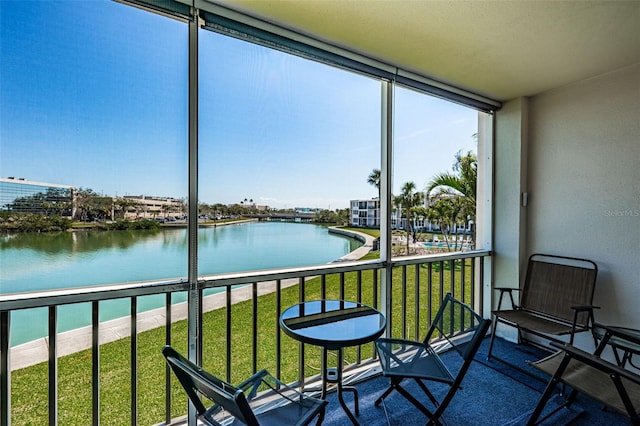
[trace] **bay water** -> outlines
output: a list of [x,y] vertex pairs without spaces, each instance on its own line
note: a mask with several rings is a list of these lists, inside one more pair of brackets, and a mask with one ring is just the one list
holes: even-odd
[[[186,228],[163,228],[158,231],[81,231],[54,233],[25,233],[0,236],[0,294],[70,288],[104,284],[179,278],[187,278],[188,237]],[[279,222],[248,222],[240,224],[212,227],[201,227],[198,232],[198,261],[199,275],[321,264],[331,262],[362,245],[358,241],[329,233],[326,227],[310,224]],[[12,314],[11,345],[17,345],[47,335],[47,309],[41,308],[16,311]],[[58,333],[91,324],[91,305],[87,303],[60,307],[58,311]],[[129,303],[125,299],[100,303],[100,321],[129,315]],[[138,312],[163,306],[164,295],[139,297]],[[185,299],[186,294],[175,294],[173,301],[177,303]]]

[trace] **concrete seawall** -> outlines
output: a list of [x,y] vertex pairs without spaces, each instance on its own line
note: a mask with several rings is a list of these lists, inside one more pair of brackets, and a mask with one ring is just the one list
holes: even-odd
[[341,228],[335,227],[328,228],[329,233],[339,234],[353,238],[363,242],[363,246],[362,246],[357,249],[338,259],[337,261],[352,260],[357,260],[361,258],[372,250],[373,250],[373,243],[375,239],[371,236],[367,234]]

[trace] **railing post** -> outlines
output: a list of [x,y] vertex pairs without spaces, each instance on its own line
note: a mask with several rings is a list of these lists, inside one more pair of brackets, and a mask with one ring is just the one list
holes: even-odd
[[131,425],[136,426],[138,423],[138,387],[137,372],[138,366],[137,327],[137,296],[131,296],[130,316],[131,338],[130,342],[131,370],[130,384],[131,388]]
[[58,409],[58,379],[57,334],[57,306],[50,306],[48,309],[49,313],[48,324],[49,343],[48,378],[48,403],[49,425],[53,426],[57,425]]
[[10,368],[10,312],[6,311],[0,311],[0,426],[10,426],[11,422],[11,391]]
[[[171,412],[171,373],[172,375],[171,369],[167,363],[165,363],[165,423],[170,424],[172,419]],[[172,295],[170,292],[165,295],[165,345],[172,345],[172,332],[171,328],[172,322],[172,308],[171,310]]]
[[99,301],[94,301],[92,304],[92,380],[92,425],[99,426],[100,422],[100,350],[99,327]]

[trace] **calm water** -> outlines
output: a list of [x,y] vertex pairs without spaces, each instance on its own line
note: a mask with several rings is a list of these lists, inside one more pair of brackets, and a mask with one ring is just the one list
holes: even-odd
[[[187,274],[187,229],[166,228],[159,231],[124,231],[96,232],[86,231],[52,234],[19,234],[0,237],[0,293],[8,293],[157,279],[184,278]],[[245,224],[199,229],[198,263],[200,275],[327,263],[340,257],[360,246],[359,242],[328,233],[325,227],[307,224],[254,222]],[[12,313],[12,346],[47,335],[46,309],[34,309]],[[90,324],[91,313],[89,303],[78,306],[64,306],[59,309],[58,328],[60,332]],[[101,322],[128,314],[129,304],[125,301],[101,302]],[[139,311],[163,306],[164,296],[149,296],[138,300]],[[178,295],[174,301],[181,301]]]

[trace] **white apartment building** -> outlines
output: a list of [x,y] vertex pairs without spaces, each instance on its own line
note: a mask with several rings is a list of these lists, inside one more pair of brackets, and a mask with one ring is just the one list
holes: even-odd
[[379,197],[367,200],[350,200],[350,226],[369,227],[375,228],[380,226],[380,204]]

